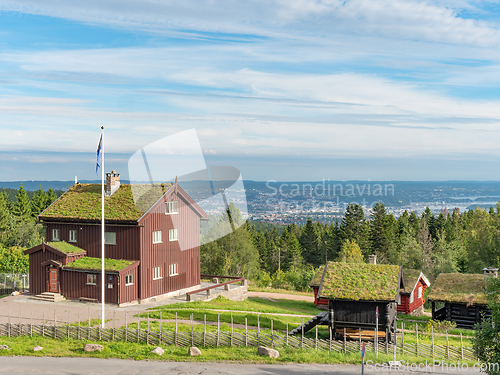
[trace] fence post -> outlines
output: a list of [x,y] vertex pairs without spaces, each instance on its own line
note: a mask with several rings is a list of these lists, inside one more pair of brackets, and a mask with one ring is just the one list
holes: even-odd
[[329,326],[329,349],[330,353],[332,349],[332,328],[333,327]]
[[128,328],[127,317],[128,311],[125,311],[125,342],[127,342],[128,338]]
[[387,355],[388,353],[388,348],[389,344],[388,340],[389,336],[389,328],[386,328],[386,332],[385,347],[385,351]]
[[402,322],[402,355],[404,355],[404,322]]
[[22,328],[22,322],[21,324],[22,318],[22,308],[20,308],[19,319],[19,336],[22,336],[23,331]]
[[448,361],[449,359],[449,342],[448,335],[448,331],[446,331],[446,340],[447,356]]
[[102,326],[105,322],[101,320],[101,317],[99,317],[98,320],[98,329],[99,341],[103,340],[102,339]]
[[247,323],[247,319],[245,316],[245,345],[247,348],[248,344],[248,330]]
[[303,348],[304,336],[304,318],[302,318],[301,333],[302,333],[301,336],[301,348]]
[[80,339],[80,317],[78,313],[78,322],[77,337],[79,341]]
[[33,309],[31,312],[30,327],[30,337],[33,337]]
[[343,343],[344,347],[344,351],[345,353],[347,352],[346,339],[346,328],[344,328]]
[[160,337],[159,344],[161,344],[162,340],[162,312],[160,309],[160,316],[159,327],[159,331]]
[[286,346],[288,347],[289,342],[288,340],[289,336],[289,332],[288,321],[286,324]]
[[[204,314],[204,331],[203,342],[203,346],[206,347],[206,339],[207,327],[206,318],[206,314]],[[245,320],[246,322],[246,317]]]
[[174,345],[177,346],[177,332],[178,328],[177,317],[177,313],[176,311],[175,324],[175,330],[174,341]]
[[137,343],[141,342],[140,341],[140,331],[139,333],[140,329],[140,313],[138,313],[137,328]]
[[462,337],[462,333],[460,333],[461,353],[461,360],[465,359],[464,358],[463,351],[463,344]]
[[114,343],[115,339],[115,322],[116,314],[116,310],[113,310],[113,317],[112,334],[112,340]]
[[273,319],[271,319],[271,346],[273,349],[274,345],[273,329]]
[[45,329],[45,312],[43,312],[42,328],[42,337],[44,337]]
[[88,340],[90,340],[91,334],[91,328],[90,319],[91,321],[90,312],[90,308],[89,306],[88,313]]
[[435,354],[434,343],[434,336],[433,327],[431,324],[431,329],[432,345],[432,359],[434,363]]
[[54,339],[58,338],[57,337],[56,328],[56,310],[54,307]]
[[150,329],[150,325],[149,310],[147,312],[147,331],[146,342],[148,346],[149,344],[149,337]]
[[233,314],[231,310],[231,330],[230,345],[232,348],[233,344]]
[[258,346],[260,346],[260,313],[257,313],[258,327]]
[[67,331],[67,337],[69,340],[70,336],[70,314],[68,310],[68,315],[67,324],[68,322]]
[[317,349],[318,333],[318,328],[316,324],[315,329],[315,349]]
[[11,337],[11,324],[10,309],[8,312],[8,337]]
[[419,341],[418,332],[418,323],[416,323],[416,356],[420,355],[419,354],[418,345]]
[[217,341],[216,345],[218,349],[219,346],[220,334],[220,313],[218,313],[217,330]]
[[194,346],[194,338],[193,321],[193,315],[194,315],[192,312],[191,317],[191,346]]

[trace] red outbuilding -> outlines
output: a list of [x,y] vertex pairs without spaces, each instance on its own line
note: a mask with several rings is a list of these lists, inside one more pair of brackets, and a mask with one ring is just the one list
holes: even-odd
[[101,282],[105,283],[105,302],[120,304],[137,303],[160,299],[198,289],[200,285],[200,220],[205,219],[206,214],[177,183],[169,184],[134,185],[120,184],[119,175],[113,171],[106,174],[105,221],[105,278],[101,279],[101,184],[76,184],[37,217],[44,224],[48,241],[25,251],[29,256],[30,294],[37,295],[48,292],[62,295],[68,299],[101,301]]
[[401,302],[398,304],[397,309],[398,313],[402,313],[417,316],[423,315],[423,306],[425,302],[424,293],[426,288],[430,286],[430,282],[420,270],[409,270],[403,270],[403,277],[404,289],[401,290]]

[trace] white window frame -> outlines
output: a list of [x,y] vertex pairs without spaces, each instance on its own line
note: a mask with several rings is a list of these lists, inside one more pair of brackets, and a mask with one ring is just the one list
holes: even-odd
[[410,295],[410,304],[414,302],[414,295],[415,291],[413,290]]
[[165,202],[165,214],[167,215],[174,214],[178,214],[178,201],[168,201],[170,202]]
[[178,241],[178,232],[177,228],[174,228],[169,230],[169,240],[170,242],[174,241]]
[[153,268],[153,280],[158,280],[163,278],[163,268],[162,266],[158,266]]
[[125,286],[128,286],[133,285],[133,274],[127,274],[129,275],[125,275]]
[[116,232],[105,232],[105,245],[116,245]]
[[161,230],[159,231],[153,231],[153,238],[152,240],[153,244],[158,244],[163,242],[162,239],[162,232]]
[[76,243],[77,241],[77,230],[69,230],[69,242],[71,242]]
[[58,229],[52,229],[52,241],[60,241],[60,230]]
[[418,298],[421,299],[422,297],[422,290],[423,290],[422,286],[419,286],[418,291]]
[[174,263],[176,264],[170,264],[169,267],[169,276],[174,276],[179,275],[178,263]]
[[87,280],[86,285],[96,285],[97,277],[97,275],[95,274],[87,274]]

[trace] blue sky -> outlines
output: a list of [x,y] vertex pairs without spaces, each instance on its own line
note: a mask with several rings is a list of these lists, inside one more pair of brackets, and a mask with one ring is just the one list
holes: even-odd
[[459,180],[463,179],[498,180],[500,155],[500,1],[325,0],[207,1],[164,1],[94,0],[65,2],[37,0],[0,1],[0,180],[66,180],[95,178],[95,153],[101,125],[106,129],[107,169],[115,169],[127,178],[127,160],[134,152],[159,139],[192,128],[196,130],[208,165],[226,165],[239,168],[245,180]]

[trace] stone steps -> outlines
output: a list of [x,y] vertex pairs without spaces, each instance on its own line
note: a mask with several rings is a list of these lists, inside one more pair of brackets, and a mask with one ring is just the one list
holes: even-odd
[[30,297],[30,299],[51,302],[59,302],[65,300],[65,299],[62,295],[58,293],[48,292],[43,292],[43,293],[33,296]]

